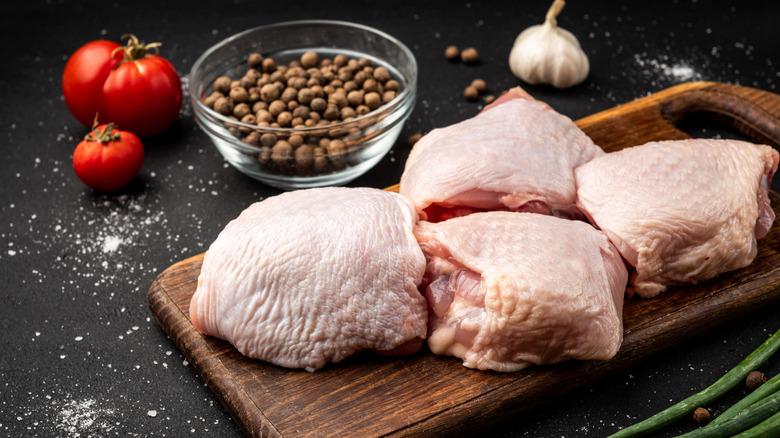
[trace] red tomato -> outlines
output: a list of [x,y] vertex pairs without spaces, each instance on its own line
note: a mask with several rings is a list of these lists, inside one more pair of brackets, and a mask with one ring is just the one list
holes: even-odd
[[76,175],[86,185],[100,191],[114,191],[123,187],[136,177],[142,165],[144,157],[144,150],[141,142],[137,136],[129,132],[116,130],[114,124],[96,126],[77,146],[73,155],[73,164]]
[[89,42],[77,50],[67,62],[63,73],[62,88],[66,104],[76,119],[86,126],[91,127],[95,118],[116,124],[121,129],[132,132],[138,136],[145,137],[160,133],[177,119],[182,105],[182,90],[180,78],[174,66],[164,58],[148,52],[159,47],[158,43],[141,45],[135,36],[129,35],[128,45],[123,47],[114,42],[102,40]]

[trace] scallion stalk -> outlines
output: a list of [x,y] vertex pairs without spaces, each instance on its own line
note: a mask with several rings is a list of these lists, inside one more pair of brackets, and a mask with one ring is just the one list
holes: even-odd
[[780,429],[780,411],[772,416],[755,426],[733,437],[734,438],[776,438]]
[[691,413],[698,407],[707,405],[721,396],[740,382],[752,371],[762,364],[780,348],[780,330],[778,330],[755,350],[728,372],[709,387],[642,421],[617,432],[608,438],[640,437],[664,427]]
[[716,425],[711,424],[679,436],[678,438],[727,438],[739,433],[744,432],[761,423],[775,414],[780,411],[780,392],[775,392],[744,409],[732,417]]
[[731,418],[744,409],[751,405],[755,402],[779,390],[780,388],[780,373],[757,388],[714,419],[709,425],[717,425]]

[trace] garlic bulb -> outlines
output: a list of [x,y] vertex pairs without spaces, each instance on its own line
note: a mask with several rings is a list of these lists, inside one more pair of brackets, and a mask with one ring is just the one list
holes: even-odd
[[589,70],[589,62],[576,37],[568,31],[557,26],[556,18],[563,8],[565,4],[564,0],[555,0],[546,14],[546,18],[543,24],[529,27],[518,35],[510,52],[509,63],[512,73],[517,77],[530,84],[550,84],[558,88],[568,88],[581,82],[587,77]]

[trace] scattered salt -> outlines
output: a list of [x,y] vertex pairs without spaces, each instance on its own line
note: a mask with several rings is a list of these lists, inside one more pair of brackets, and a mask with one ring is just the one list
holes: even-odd
[[114,412],[112,409],[100,408],[97,405],[97,401],[93,399],[85,399],[80,401],[76,400],[72,400],[64,403],[57,414],[57,418],[56,429],[74,437],[87,436],[101,436],[106,432],[111,431],[114,427],[113,422],[103,417],[108,417],[113,416]]
[[151,417],[156,417],[157,415],[157,411],[155,410],[149,410],[147,413],[148,416]]
[[102,249],[104,253],[115,252],[119,247],[123,243],[124,243],[122,238],[118,236],[107,236],[104,241]]

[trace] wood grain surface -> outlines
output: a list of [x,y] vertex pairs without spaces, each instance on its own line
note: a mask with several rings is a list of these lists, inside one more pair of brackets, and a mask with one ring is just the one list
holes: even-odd
[[[547,402],[654,355],[663,350],[780,300],[780,229],[776,222],[768,235],[759,242],[757,259],[748,267],[690,287],[673,287],[652,300],[630,299],[624,307],[624,341],[618,354],[610,361],[571,361],[549,366],[536,366],[519,372],[505,374],[466,369],[457,358],[434,356],[425,348],[414,356],[390,359],[366,352],[313,373],[291,370],[243,357],[229,343],[200,334],[191,325],[188,314],[189,301],[196,287],[203,254],[178,262],[161,273],[149,289],[148,302],[152,314],[223,404],[246,435],[254,437],[343,436],[432,436],[456,431],[463,434]],[[780,147],[780,96],[755,89],[712,82],[695,82],[680,85],[577,121],[577,125],[608,152],[654,140],[689,138],[678,127],[687,117],[703,115],[731,126],[757,141]],[[780,195],[770,192],[773,208],[780,218]]]

